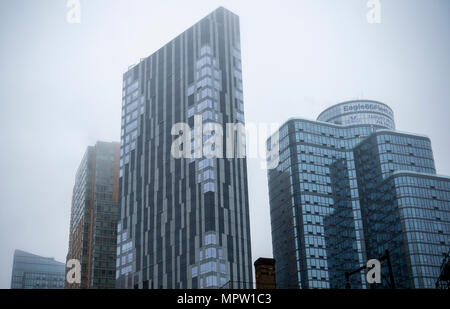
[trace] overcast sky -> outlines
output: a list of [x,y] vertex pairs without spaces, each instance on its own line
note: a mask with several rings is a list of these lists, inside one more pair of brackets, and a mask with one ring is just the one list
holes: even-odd
[[[381,24],[367,24],[367,0],[282,0],[274,1],[252,0],[81,0],[81,24],[69,24],[66,20],[66,0],[0,0],[0,134],[1,139],[0,168],[0,288],[9,288],[14,248],[64,261],[67,252],[72,188],[76,170],[88,145],[93,145],[97,140],[120,141],[120,129],[122,75],[130,65],[151,54],[219,6],[224,6],[240,16],[244,97],[246,121],[282,123],[292,116],[315,119],[322,110],[331,105],[349,99],[376,99],[393,107],[398,130],[428,135],[432,141],[438,173],[450,175],[449,117],[450,113],[450,0],[381,0]],[[249,161],[249,188],[253,259],[272,256],[271,235],[266,171],[260,169],[258,161]]]

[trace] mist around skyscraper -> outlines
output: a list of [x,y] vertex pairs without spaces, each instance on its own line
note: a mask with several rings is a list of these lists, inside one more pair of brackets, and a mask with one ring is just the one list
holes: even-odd
[[[141,290],[176,304],[276,304],[283,295],[288,299],[308,295],[382,293],[399,291],[440,294],[449,289],[450,223],[450,166],[448,162],[448,103],[450,5],[442,0],[429,3],[413,0],[415,7],[401,7],[381,1],[343,1],[342,5],[327,0],[286,2],[286,8],[267,3],[215,3],[214,7],[182,4],[184,11],[162,9],[168,17],[151,20],[139,11],[150,11],[149,3],[113,1],[101,17],[92,17],[103,5],[72,0],[60,7],[66,33],[85,42],[76,48],[81,66],[66,64],[67,74],[57,74],[67,88],[46,83],[59,57],[42,59],[40,86],[30,91],[33,77],[24,77],[24,92],[16,91],[17,96],[38,101],[55,100],[52,108],[35,109],[29,120],[16,123],[27,127],[12,142],[19,150],[11,162],[22,162],[27,171],[5,181],[4,226],[9,228],[2,238],[9,262],[4,271],[10,289],[71,290]],[[428,21],[423,34],[406,29],[408,18],[392,19],[393,12],[419,16]],[[12,14],[22,16],[24,0],[19,4],[1,4]],[[30,130],[28,121],[52,113],[51,121],[41,121]],[[8,191],[19,187],[30,192],[11,195]],[[400,38],[415,49],[406,50],[396,41]],[[76,97],[69,109],[65,104],[64,97]],[[441,41],[426,35],[438,29]],[[17,43],[17,38],[4,34],[5,42]],[[36,133],[43,125],[52,137]],[[113,23],[109,20],[123,14],[124,20]],[[23,117],[32,110],[9,113]],[[287,9],[299,9],[301,19]],[[40,169],[39,157],[49,161]],[[415,80],[423,72],[429,80]],[[5,178],[12,174],[5,163]],[[133,20],[132,15],[143,19],[142,24]],[[35,228],[31,233],[21,221]],[[37,62],[34,58],[18,67]],[[257,18],[259,6],[264,17]],[[20,211],[12,209],[16,200]],[[345,17],[337,22],[334,14]],[[95,28],[96,36],[86,34]],[[365,50],[368,58],[358,57]],[[24,158],[33,153],[32,162]],[[367,94],[354,94],[368,89]]]

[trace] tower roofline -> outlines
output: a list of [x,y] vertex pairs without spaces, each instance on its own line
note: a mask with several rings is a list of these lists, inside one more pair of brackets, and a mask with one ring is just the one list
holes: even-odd
[[379,101],[366,99],[361,99],[363,100],[352,100],[341,102],[337,104],[331,106],[327,108],[318,115],[317,119],[319,119],[328,111],[339,106],[346,104],[362,102],[373,103],[380,104],[386,107],[393,113],[394,113],[393,109],[388,105],[385,103]]

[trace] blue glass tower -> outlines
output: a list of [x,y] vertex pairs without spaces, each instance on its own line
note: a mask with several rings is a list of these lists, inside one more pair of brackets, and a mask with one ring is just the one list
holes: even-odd
[[[367,256],[374,257],[381,256],[386,249],[390,251],[396,286],[402,288],[433,288],[439,276],[441,261],[449,249],[450,219],[450,178],[436,175],[430,140],[422,136],[389,131],[378,131],[355,148],[355,155],[364,229],[366,237]],[[387,267],[382,267],[383,275],[387,277]],[[381,285],[387,287],[388,281],[384,280]]]
[[[379,102],[366,100],[345,102],[331,107],[323,112],[316,121],[301,119],[291,119],[279,128],[279,164],[277,168],[268,172],[274,258],[276,259],[277,286],[281,288],[345,288],[345,272],[354,270],[366,264],[369,259],[381,256],[385,249],[390,249],[390,244],[379,240],[378,230],[373,229],[380,217],[373,215],[371,209],[375,207],[379,211],[388,211],[376,207],[376,203],[367,197],[380,192],[381,179],[366,179],[368,169],[374,172],[385,158],[376,152],[371,151],[372,166],[362,161],[365,157],[358,152],[360,148],[382,132],[399,135],[395,130],[393,111],[386,105]],[[424,156],[419,156],[414,169],[409,168],[414,165],[388,165],[391,173],[427,173],[425,177],[436,179],[431,147],[419,147],[413,143],[414,150],[399,147],[396,151],[405,156],[417,152]],[[443,193],[439,219],[442,225],[441,234],[448,239],[449,205],[450,198]],[[427,262],[429,267],[438,266],[437,257],[449,248],[448,240],[439,240],[440,247],[436,249],[435,261]],[[351,286],[355,288],[367,288],[365,273],[351,277]],[[410,273],[398,272],[400,282],[410,280]],[[409,252],[399,255],[397,266],[406,261]],[[440,177],[441,189],[445,191],[445,178]],[[268,150],[274,145],[274,140],[268,139]],[[405,229],[398,232],[404,237],[408,234]],[[409,287],[426,287],[419,285],[405,285]],[[380,241],[374,244],[374,239]]]
[[65,272],[66,268],[64,263],[56,261],[52,258],[48,258],[29,253],[21,250],[15,250],[14,256],[11,285],[11,289],[63,289],[65,284]]

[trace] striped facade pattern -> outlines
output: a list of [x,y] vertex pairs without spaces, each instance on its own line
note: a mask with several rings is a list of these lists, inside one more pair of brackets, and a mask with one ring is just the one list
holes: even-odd
[[[251,282],[252,276],[246,159],[192,158],[175,159],[171,154],[172,143],[178,137],[172,134],[173,124],[186,122],[192,130],[197,123],[196,118],[201,115],[203,125],[212,122],[223,125],[223,146],[225,154],[227,133],[225,129],[225,123],[244,123],[239,22],[238,16],[223,8],[219,8],[150,56],[124,73],[123,88],[120,174],[119,186],[120,198],[120,218],[118,226],[116,273],[116,287],[123,288],[154,289],[159,288],[219,288],[229,282]],[[191,141],[195,148],[199,143]]]

